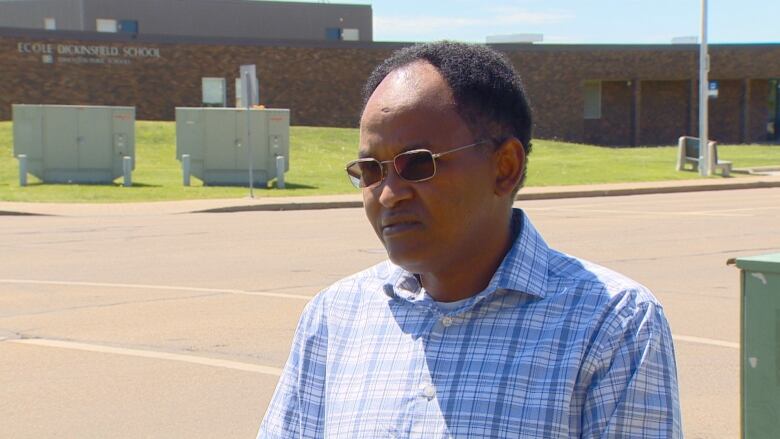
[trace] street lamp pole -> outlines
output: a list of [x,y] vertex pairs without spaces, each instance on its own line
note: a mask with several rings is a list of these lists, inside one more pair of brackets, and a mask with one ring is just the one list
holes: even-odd
[[701,176],[708,176],[710,172],[710,161],[708,143],[708,113],[709,89],[708,73],[710,65],[707,44],[707,0],[701,0],[701,36],[699,66],[699,172]]

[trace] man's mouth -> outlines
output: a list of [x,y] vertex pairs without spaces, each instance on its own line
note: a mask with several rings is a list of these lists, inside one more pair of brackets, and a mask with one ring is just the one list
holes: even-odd
[[415,230],[422,228],[422,223],[418,221],[409,219],[407,220],[389,221],[383,224],[381,229],[383,236],[388,236],[400,234]]

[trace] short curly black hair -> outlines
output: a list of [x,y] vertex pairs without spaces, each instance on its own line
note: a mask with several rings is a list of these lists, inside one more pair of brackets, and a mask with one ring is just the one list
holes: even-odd
[[[395,70],[418,61],[428,62],[437,69],[451,88],[458,113],[468,125],[474,135],[482,138],[489,139],[497,146],[513,136],[523,144],[526,157],[531,153],[532,112],[519,76],[507,58],[502,54],[486,46],[444,41],[411,46],[398,50],[374,69],[363,88],[362,114],[370,97],[385,77]],[[513,197],[522,186],[526,177],[527,157],[521,178],[514,190]]]

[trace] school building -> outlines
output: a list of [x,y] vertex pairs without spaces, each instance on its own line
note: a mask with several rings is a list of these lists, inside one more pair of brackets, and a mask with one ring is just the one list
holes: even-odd
[[[57,0],[85,4],[82,16],[67,18],[42,9],[13,26],[0,22],[0,61],[0,120],[11,120],[11,104],[54,104],[135,106],[138,119],[173,120],[176,106],[202,106],[204,82],[224,79],[227,106],[234,106],[239,65],[255,63],[260,86],[260,102],[268,107],[290,108],[292,125],[356,127],[359,119],[361,86],[374,66],[393,51],[412,43],[372,42],[370,5],[340,10],[347,5],[292,4],[323,20],[301,19],[303,12],[259,15],[285,29],[266,34],[250,33],[251,26],[240,33],[197,32],[183,24],[167,26],[154,24],[140,12],[149,0],[116,3],[135,5],[137,10],[95,11],[96,5],[113,3],[93,0]],[[535,137],[614,146],[670,145],[681,135],[698,135],[698,44],[628,45],[491,44],[509,57],[524,81],[535,115]],[[710,45],[711,66],[710,137],[722,143],[780,142],[780,44]],[[208,0],[241,15],[250,15],[245,3],[269,4],[239,0]],[[154,0],[169,7],[182,6],[182,0]],[[0,17],[4,5],[18,2],[0,2]],[[192,0],[197,5],[207,0]]]

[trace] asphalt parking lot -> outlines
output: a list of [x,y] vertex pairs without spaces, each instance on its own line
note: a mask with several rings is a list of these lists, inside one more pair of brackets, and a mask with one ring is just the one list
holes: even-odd
[[[0,436],[12,438],[68,437],[89,438],[211,438],[254,437],[286,358],[298,316],[309,298],[329,283],[384,259],[384,253],[359,208],[308,211],[175,214],[146,210],[120,215],[68,216],[0,216],[0,355]],[[677,350],[685,433],[688,438],[739,437],[739,270],[725,264],[728,258],[780,251],[780,188],[519,202],[551,246],[623,272],[650,287],[664,305],[671,324]]]

